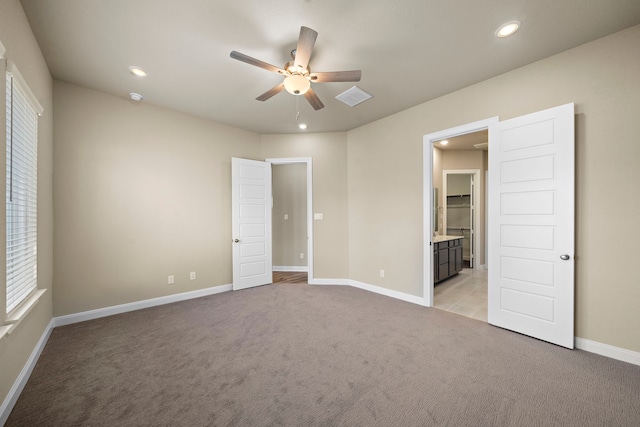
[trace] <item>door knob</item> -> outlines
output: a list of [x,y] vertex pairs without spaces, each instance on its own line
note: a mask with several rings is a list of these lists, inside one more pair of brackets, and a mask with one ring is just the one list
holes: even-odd
[[241,241],[238,239],[234,239],[235,244],[236,243],[239,243]]
[[559,257],[563,260],[569,260],[570,258],[570,256],[568,254],[564,254]]

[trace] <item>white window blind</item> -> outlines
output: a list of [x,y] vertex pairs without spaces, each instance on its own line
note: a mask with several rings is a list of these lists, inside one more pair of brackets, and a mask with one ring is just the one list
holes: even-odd
[[36,110],[29,101],[28,95],[16,78],[7,71],[6,76],[6,130],[7,134],[6,155],[6,313],[11,312],[37,288],[37,135],[38,115]]

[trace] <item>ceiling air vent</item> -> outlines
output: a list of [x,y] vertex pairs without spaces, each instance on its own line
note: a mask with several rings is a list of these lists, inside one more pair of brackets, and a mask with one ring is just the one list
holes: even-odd
[[336,100],[337,99],[346,104],[352,107],[372,98],[372,95],[366,92],[357,86],[353,86],[353,87],[342,93],[336,96]]

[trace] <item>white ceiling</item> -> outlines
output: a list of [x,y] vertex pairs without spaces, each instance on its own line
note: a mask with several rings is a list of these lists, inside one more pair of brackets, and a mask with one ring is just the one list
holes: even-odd
[[[277,0],[20,0],[54,78],[127,98],[130,91],[144,95],[144,101],[259,133],[296,133],[299,120],[309,124],[307,132],[346,131],[494,76],[609,34],[640,23],[640,0]],[[362,79],[357,85],[375,97],[355,107],[350,107],[333,98],[354,83],[314,83],[312,87],[325,105],[324,109],[315,112],[304,98],[283,92],[262,103],[254,98],[282,81],[282,76],[229,58],[229,52],[235,50],[280,67],[290,59],[289,52],[295,47],[301,25],[311,27],[319,33],[310,63],[311,71],[362,70]],[[498,39],[493,35],[499,25],[514,18],[523,22],[521,29],[512,38]],[[150,74],[144,79],[133,77],[127,68],[132,65],[140,66]]]

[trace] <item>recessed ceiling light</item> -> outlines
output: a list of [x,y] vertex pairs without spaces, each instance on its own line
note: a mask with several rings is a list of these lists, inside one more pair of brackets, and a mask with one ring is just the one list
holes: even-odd
[[508,37],[513,34],[518,30],[521,25],[521,22],[517,20],[513,20],[503,24],[496,30],[495,35],[500,38]]
[[439,142],[441,143],[439,144],[444,145],[446,145],[450,142],[447,140],[443,140]]
[[130,99],[137,102],[142,100],[143,98],[144,97],[140,94],[134,92],[130,92],[132,93],[129,93]]
[[307,129],[307,125],[303,123],[301,123],[298,125],[299,129],[303,130]]
[[133,66],[129,67],[129,69],[132,74],[138,77],[145,77],[148,75],[146,71],[139,67],[135,66]]

